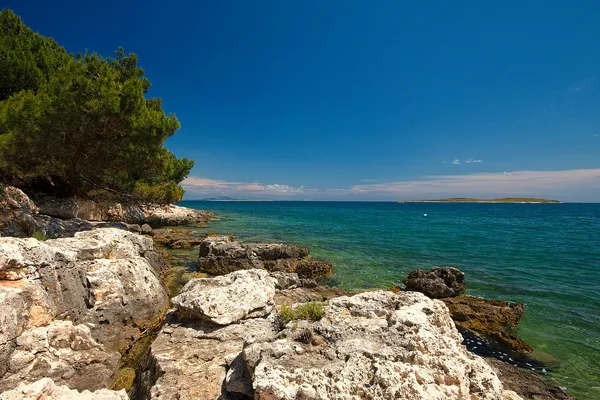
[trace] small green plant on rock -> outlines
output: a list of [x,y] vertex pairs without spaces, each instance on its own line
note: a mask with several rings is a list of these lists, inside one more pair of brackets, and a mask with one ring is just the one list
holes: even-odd
[[325,303],[319,302],[311,302],[292,308],[284,305],[281,310],[279,314],[279,318],[286,324],[291,321],[298,320],[309,320],[316,321],[320,319],[325,315],[325,311],[323,307]]
[[117,244],[115,241],[111,241],[111,242],[108,247],[105,251],[105,258],[107,259],[111,258],[113,251],[117,246]]
[[51,238],[48,235],[42,231],[38,230],[35,230],[31,235],[31,236],[39,241],[45,241]]

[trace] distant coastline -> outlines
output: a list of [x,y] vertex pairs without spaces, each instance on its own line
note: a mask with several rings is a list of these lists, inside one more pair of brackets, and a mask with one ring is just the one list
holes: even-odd
[[563,202],[556,200],[546,199],[540,198],[536,198],[516,197],[514,198],[501,198],[489,199],[467,198],[448,198],[436,199],[414,200],[398,200],[395,202],[402,203],[532,203],[530,204],[546,203],[559,204]]

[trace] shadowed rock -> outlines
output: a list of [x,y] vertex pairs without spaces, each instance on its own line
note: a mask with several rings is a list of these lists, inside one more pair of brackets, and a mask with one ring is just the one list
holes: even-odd
[[332,271],[332,263],[316,260],[309,257],[309,247],[283,244],[271,244],[259,243],[241,244],[230,236],[212,236],[201,241],[197,270],[213,275],[221,275],[243,269],[265,269],[272,272],[296,272],[300,278],[317,278],[330,275]]

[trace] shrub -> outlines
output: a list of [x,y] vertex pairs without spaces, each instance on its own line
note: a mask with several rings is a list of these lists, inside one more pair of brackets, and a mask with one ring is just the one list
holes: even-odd
[[291,321],[298,320],[309,320],[316,321],[320,319],[325,315],[325,311],[323,307],[325,303],[319,302],[310,302],[298,306],[294,308],[289,307],[284,305],[281,310],[279,314],[279,318],[286,324]]

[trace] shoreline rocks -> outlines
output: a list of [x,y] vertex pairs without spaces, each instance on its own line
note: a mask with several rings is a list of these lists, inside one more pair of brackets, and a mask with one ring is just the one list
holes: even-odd
[[108,386],[118,366],[120,355],[148,329],[159,324],[169,305],[169,300],[158,269],[162,267],[160,256],[155,252],[151,239],[131,232],[112,228],[77,232],[73,238],[58,239],[41,242],[33,238],[21,239],[12,237],[0,238],[0,307],[3,311],[0,315],[0,391],[10,389],[20,382],[49,376],[59,385],[65,384],[74,389],[97,389]]
[[273,272],[295,272],[302,278],[310,279],[324,277],[330,275],[333,267],[331,263],[310,258],[310,252],[308,247],[294,245],[257,243],[241,244],[230,236],[212,236],[204,239],[200,244],[200,250],[197,265],[197,271],[215,275],[223,275],[237,270],[252,269],[263,269]]

